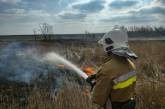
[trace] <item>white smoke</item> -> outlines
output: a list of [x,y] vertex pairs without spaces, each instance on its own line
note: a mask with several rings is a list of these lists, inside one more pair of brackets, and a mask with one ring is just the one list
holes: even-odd
[[22,43],[14,43],[7,45],[7,46],[0,50],[0,78],[3,78],[7,80],[24,82],[29,83],[34,80],[41,76],[49,75],[47,74],[50,72],[54,74],[52,75],[55,75],[57,81],[61,81],[59,76],[63,75],[61,73],[61,71],[54,65],[61,63],[65,64],[68,68],[75,72],[76,72],[84,78],[87,78],[87,74],[86,76],[83,72],[70,62],[66,60],[62,57],[57,54],[52,52],[53,53],[42,54],[33,46],[29,46],[28,44]]
[[31,79],[35,79],[38,76],[42,74],[40,73],[47,72],[48,69],[44,68],[46,67],[45,63],[42,62],[42,57],[36,53],[35,54],[35,49],[33,49],[28,45],[20,43],[13,43],[11,44],[10,44],[6,47],[1,50],[0,53],[0,77],[10,80],[14,80],[24,82],[31,83],[29,82],[33,80]]

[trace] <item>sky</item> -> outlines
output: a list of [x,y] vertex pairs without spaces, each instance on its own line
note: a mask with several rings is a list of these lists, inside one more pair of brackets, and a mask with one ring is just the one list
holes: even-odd
[[43,23],[47,23],[53,27],[53,34],[64,34],[85,33],[86,30],[91,33],[106,32],[110,30],[114,25],[127,26],[148,26],[146,25],[153,26],[165,26],[165,0],[0,0],[0,35],[28,34],[34,34],[34,29],[36,34],[40,33],[39,29],[39,25]]

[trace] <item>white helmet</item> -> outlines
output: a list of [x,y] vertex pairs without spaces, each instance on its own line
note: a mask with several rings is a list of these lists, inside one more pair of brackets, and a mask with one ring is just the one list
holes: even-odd
[[121,56],[128,57],[132,57],[137,58],[136,54],[134,53],[130,50],[129,51],[128,41],[128,37],[126,29],[117,27],[114,28],[103,36],[103,37],[97,42],[103,46],[105,52],[107,53],[111,53]]

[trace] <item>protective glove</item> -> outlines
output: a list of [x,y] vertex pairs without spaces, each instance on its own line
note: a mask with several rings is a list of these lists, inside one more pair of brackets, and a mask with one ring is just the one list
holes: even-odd
[[96,83],[96,74],[92,74],[94,75],[90,75],[86,80],[91,86],[92,90],[93,88]]

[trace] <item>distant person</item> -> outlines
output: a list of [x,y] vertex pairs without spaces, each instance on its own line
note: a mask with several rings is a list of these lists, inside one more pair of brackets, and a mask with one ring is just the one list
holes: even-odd
[[[98,108],[99,109],[103,108],[104,109],[135,109],[135,94],[136,74],[136,69],[134,64],[131,60],[135,59],[137,58],[136,54],[129,49],[128,42],[128,38],[127,31],[124,29],[118,28],[114,28],[109,32],[107,33],[97,42],[103,46],[104,50],[107,55],[107,59],[104,64],[103,63],[96,74],[96,82],[93,89],[92,99],[94,103]],[[86,80],[88,81],[92,81],[93,75]]]

